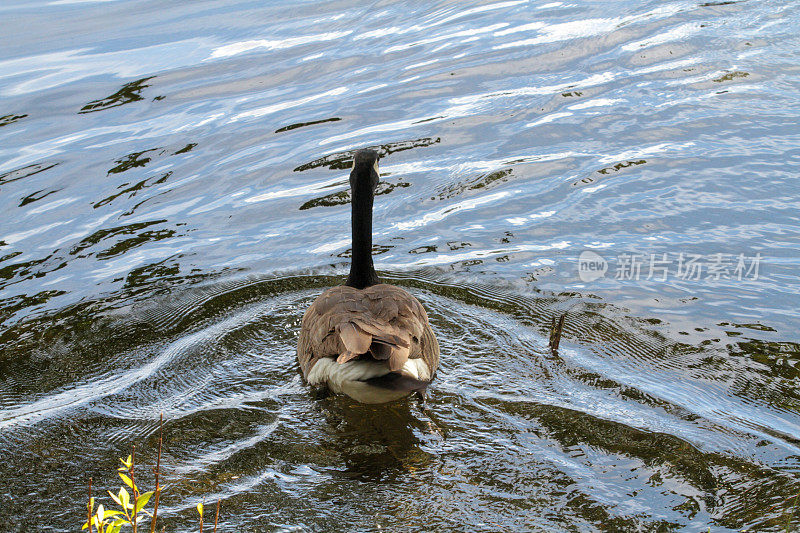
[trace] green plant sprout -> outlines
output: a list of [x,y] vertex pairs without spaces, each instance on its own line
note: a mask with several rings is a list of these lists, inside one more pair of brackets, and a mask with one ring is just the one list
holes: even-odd
[[[163,437],[163,413],[160,418],[157,463],[153,470],[156,487],[154,491],[141,492],[135,482],[135,445],[129,456],[125,459],[119,459],[123,466],[118,468],[118,474],[124,484],[116,494],[107,491],[111,498],[122,510],[106,509],[103,504],[99,504],[95,512],[95,499],[92,495],[92,478],[89,479],[89,500],[87,504],[87,519],[82,528],[88,529],[90,533],[119,533],[123,526],[130,525],[134,533],[136,533],[140,522],[150,516],[150,533],[155,533],[160,496],[163,489],[160,483],[160,466]],[[203,531],[203,520],[204,500],[196,506],[200,517],[200,533]],[[217,500],[213,532],[216,533],[221,501]],[[154,502],[152,513],[145,508],[152,497]]]
[[199,514],[200,518],[200,533],[204,532],[203,531],[203,517],[204,503],[204,499],[202,502],[197,505],[197,510]]
[[[200,533],[203,533],[203,524],[204,502],[204,498],[197,506],[196,508],[199,514],[200,518]],[[220,500],[217,500],[215,517],[213,533],[217,533],[217,525],[219,516],[220,504]]]
[[135,446],[133,452],[125,459],[120,459],[123,465],[118,469],[118,473],[123,482],[132,491],[132,497],[124,485],[120,488],[117,494],[107,491],[112,499],[122,510],[106,509],[101,502],[97,507],[97,512],[94,511],[94,498],[90,497],[87,507],[88,512],[87,521],[81,529],[89,529],[91,533],[94,527],[100,533],[118,533],[124,525],[130,524],[136,533],[139,523],[147,516],[153,517],[155,515],[144,508],[156,491],[141,492],[136,484],[134,471],[135,463]]

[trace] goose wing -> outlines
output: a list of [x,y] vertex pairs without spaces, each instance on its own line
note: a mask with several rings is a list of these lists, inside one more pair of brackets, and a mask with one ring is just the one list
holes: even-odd
[[429,371],[429,380],[438,365],[439,348],[430,326],[426,312],[417,299],[402,289],[393,285],[379,284],[361,290],[346,286],[335,287],[324,292],[308,309],[303,317],[298,347],[298,359],[305,378],[316,362],[324,357],[331,357],[342,363],[369,352],[374,359],[387,361],[391,371],[399,371],[408,359],[422,359]]

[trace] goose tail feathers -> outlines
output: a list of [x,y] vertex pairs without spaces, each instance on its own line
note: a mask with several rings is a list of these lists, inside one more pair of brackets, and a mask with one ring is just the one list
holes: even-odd
[[399,335],[385,331],[374,325],[362,321],[354,322],[350,321],[337,325],[336,330],[341,340],[344,350],[336,359],[337,363],[342,364],[354,359],[363,354],[369,353],[373,359],[380,361],[387,361],[389,367],[392,372],[400,370],[408,359],[410,352],[410,342]]

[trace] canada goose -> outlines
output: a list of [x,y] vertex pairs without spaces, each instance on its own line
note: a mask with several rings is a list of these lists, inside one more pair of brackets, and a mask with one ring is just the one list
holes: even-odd
[[374,269],[372,257],[372,212],[375,189],[379,180],[378,153],[367,149],[356,151],[350,176],[352,217],[352,256],[350,273],[345,284],[326,290],[312,303],[303,316],[297,350],[298,360],[305,380],[311,385],[322,385],[336,393],[343,393],[362,403],[380,403],[392,401],[416,392],[423,394],[434,375],[439,363],[439,346],[428,320],[427,313],[417,299],[399,287],[381,283]]

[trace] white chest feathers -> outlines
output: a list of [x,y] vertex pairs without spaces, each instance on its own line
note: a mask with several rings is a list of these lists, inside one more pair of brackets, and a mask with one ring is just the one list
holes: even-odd
[[[389,374],[390,370],[385,362],[377,361],[354,360],[341,364],[330,358],[324,358],[317,361],[309,373],[307,379],[310,385],[326,385],[332,392],[345,394],[362,403],[383,403],[399,399],[408,395],[409,391],[397,390],[380,387],[369,384],[366,380],[383,376]],[[408,359],[399,372],[404,375],[422,381],[427,381],[431,379],[430,370],[422,359]]]

